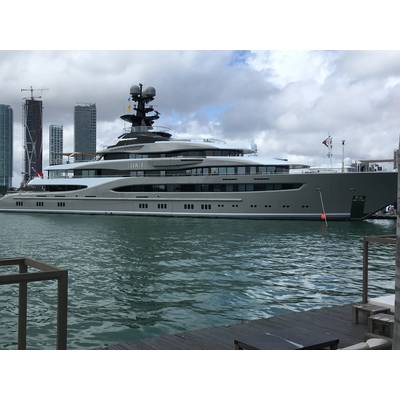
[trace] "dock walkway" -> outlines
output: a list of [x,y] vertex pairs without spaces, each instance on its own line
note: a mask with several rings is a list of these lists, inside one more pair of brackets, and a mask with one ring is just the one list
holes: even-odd
[[[294,341],[301,342],[303,338],[308,338],[314,335],[327,335],[334,336],[339,339],[339,348],[349,346],[364,341],[367,328],[366,324],[354,324],[352,318],[352,304],[329,307],[301,312],[292,312],[282,315],[269,318],[246,321],[226,326],[212,327],[155,337],[124,343],[110,345],[105,348],[112,350],[148,350],[202,350],[230,350],[234,348],[233,341],[241,335],[249,336],[256,335],[266,332],[282,337],[289,337]],[[277,347],[272,347],[271,349],[280,349]]]

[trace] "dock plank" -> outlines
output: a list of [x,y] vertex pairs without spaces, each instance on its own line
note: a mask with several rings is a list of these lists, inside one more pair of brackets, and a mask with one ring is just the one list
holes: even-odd
[[186,350],[190,349],[197,350],[220,350],[233,349],[233,340],[239,336],[254,337],[265,332],[300,343],[311,336],[316,335],[322,337],[327,336],[339,338],[339,347],[345,347],[363,341],[368,327],[361,324],[357,325],[352,322],[352,304],[347,304],[299,312],[292,312],[268,318],[242,321],[234,324],[214,327],[203,328],[190,331],[179,332],[171,335],[166,335],[123,343],[110,344],[107,348],[113,350],[127,349],[140,350],[148,349],[165,350]]

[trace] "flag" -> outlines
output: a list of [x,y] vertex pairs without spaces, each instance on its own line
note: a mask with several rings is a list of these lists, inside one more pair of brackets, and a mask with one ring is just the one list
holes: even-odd
[[322,144],[329,148],[332,148],[332,138],[333,137],[329,136],[323,141],[322,140]]

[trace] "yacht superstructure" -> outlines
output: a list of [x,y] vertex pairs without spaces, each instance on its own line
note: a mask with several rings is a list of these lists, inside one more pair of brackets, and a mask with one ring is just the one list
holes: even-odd
[[70,163],[47,167],[45,176],[31,180],[27,188],[16,193],[9,194],[0,199],[0,211],[25,212],[104,214],[245,218],[280,219],[320,219],[323,211],[328,219],[361,219],[396,201],[396,172],[357,172],[307,173],[307,166],[275,160],[264,164],[248,156],[255,150],[230,148],[208,140],[199,142],[173,140],[171,133],[153,126],[159,115],[151,104],[157,92],[151,87],[144,90],[141,84],[130,87],[130,95],[135,104],[134,112],[120,117],[131,125],[130,129],[119,137],[117,143],[99,152],[95,161]]

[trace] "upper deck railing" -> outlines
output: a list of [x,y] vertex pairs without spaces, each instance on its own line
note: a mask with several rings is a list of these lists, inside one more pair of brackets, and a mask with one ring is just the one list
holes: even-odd
[[[263,171],[263,172],[248,170],[250,171],[232,172],[224,167],[206,167],[189,170],[130,170],[112,170],[112,173],[103,173],[107,170],[102,170],[101,175],[94,170],[64,170],[60,173],[57,171],[48,171],[48,179],[66,179],[89,178],[143,177],[147,178],[156,177],[193,177],[220,176],[229,178],[233,178],[242,176],[265,177],[277,175],[304,174],[331,174],[346,173],[363,174],[367,172],[372,173],[384,173],[389,171],[348,171],[342,172],[340,169],[336,170],[314,170],[294,169],[288,170],[282,168],[276,171]],[[196,171],[202,169],[201,173]],[[206,173],[202,170],[208,169]],[[79,173],[73,172],[79,171]]]

